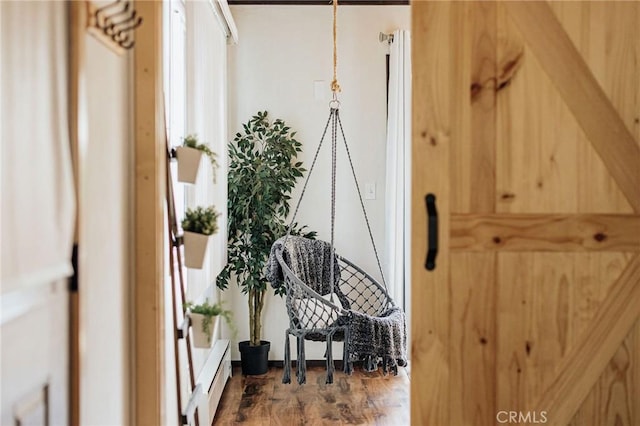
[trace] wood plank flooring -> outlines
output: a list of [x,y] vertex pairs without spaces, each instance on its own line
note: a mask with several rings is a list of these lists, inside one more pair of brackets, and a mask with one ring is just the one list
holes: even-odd
[[357,367],[351,377],[339,371],[334,372],[334,383],[330,385],[325,384],[325,371],[323,367],[309,367],[307,371],[307,383],[300,386],[295,381],[295,368],[292,372],[292,384],[282,384],[282,368],[271,368],[266,375],[243,377],[239,369],[234,368],[233,376],[227,384],[213,423],[215,425],[254,425],[258,426],[331,425],[381,425],[400,426],[409,425],[410,404],[409,391],[410,387],[408,372],[401,368],[397,376],[389,375],[383,376],[381,371],[368,373]]

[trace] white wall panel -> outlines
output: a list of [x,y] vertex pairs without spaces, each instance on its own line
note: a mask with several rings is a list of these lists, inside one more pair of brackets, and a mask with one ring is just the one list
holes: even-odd
[[129,324],[130,260],[133,246],[130,228],[132,222],[131,203],[131,166],[133,145],[130,138],[130,126],[129,55],[118,56],[93,37],[87,34],[85,38],[86,114],[86,140],[82,141],[84,152],[81,162],[79,281],[80,307],[80,417],[82,425],[126,425],[129,421],[128,390],[129,374]]

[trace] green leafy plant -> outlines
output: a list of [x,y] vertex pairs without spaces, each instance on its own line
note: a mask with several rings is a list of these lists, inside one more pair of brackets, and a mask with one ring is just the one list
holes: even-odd
[[216,303],[212,305],[206,300],[203,304],[193,304],[191,301],[184,304],[185,309],[189,310],[191,313],[204,315],[204,319],[202,323],[202,332],[207,335],[208,342],[210,343],[211,335],[211,327],[214,317],[219,316],[225,319],[226,322],[233,331],[234,327],[232,320],[232,312],[223,308],[222,302]]
[[[248,295],[250,336],[250,346],[260,345],[262,330],[262,315],[267,287],[265,268],[272,244],[287,231],[286,218],[290,210],[290,194],[298,179],[306,171],[296,157],[301,151],[302,144],[295,139],[295,133],[280,119],[269,122],[266,111],[259,112],[243,125],[243,133],[237,133],[233,141],[229,143],[228,204],[228,263],[217,278],[216,283],[219,288],[226,289],[233,273],[243,293]],[[305,228],[293,223],[292,234],[315,238],[316,232],[305,232]],[[285,291],[281,287],[276,293],[281,294]]]
[[187,209],[185,213],[185,217],[182,221],[181,224],[184,231],[192,232],[207,235],[211,235],[218,231],[218,227],[217,220],[220,214],[216,211],[214,206],[210,206],[206,208],[199,206],[194,209]]
[[196,149],[200,151],[207,156],[211,164],[213,171],[213,179],[215,184],[216,178],[216,172],[218,168],[217,158],[217,154],[210,149],[206,144],[199,143],[196,135],[187,135],[183,140],[183,146],[186,147]]

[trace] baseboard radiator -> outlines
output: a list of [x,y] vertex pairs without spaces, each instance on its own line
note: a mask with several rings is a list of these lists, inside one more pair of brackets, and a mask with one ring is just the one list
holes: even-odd
[[[221,339],[216,341],[197,379],[197,388],[192,397],[194,409],[196,405],[200,426],[211,425],[212,423],[226,384],[232,373],[230,346],[229,340],[223,340]],[[190,412],[189,405],[192,405],[190,400],[185,414],[187,418],[191,417]]]

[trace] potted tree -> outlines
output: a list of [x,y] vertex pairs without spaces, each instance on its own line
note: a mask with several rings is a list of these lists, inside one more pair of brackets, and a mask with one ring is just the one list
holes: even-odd
[[205,208],[199,206],[194,209],[187,209],[185,213],[185,217],[182,221],[185,261],[185,265],[189,268],[201,269],[203,265],[209,242],[210,236],[218,230],[217,220],[220,214],[216,211],[214,206],[210,206]]
[[195,347],[202,348],[210,348],[212,345],[214,328],[213,323],[213,319],[223,317],[227,323],[231,326],[231,321],[232,315],[231,311],[223,309],[222,303],[209,304],[208,300],[201,304],[194,304],[190,302],[185,304],[188,316],[192,326],[193,342]]
[[[237,283],[248,297],[249,315],[249,340],[239,342],[243,374],[263,374],[267,372],[270,342],[262,340],[262,315],[267,287],[265,268],[272,244],[286,233],[287,225],[285,221],[289,211],[290,193],[305,170],[296,158],[303,145],[295,139],[295,133],[280,119],[269,122],[266,111],[259,112],[243,125],[243,132],[236,134],[234,140],[229,144],[228,203],[228,262],[217,278],[216,283],[220,289],[227,289],[232,275],[237,278]],[[304,232],[304,228],[294,224],[292,233],[310,238],[315,237],[315,232]]]
[[[215,153],[205,144],[200,143],[195,135],[189,135],[183,139],[183,145],[176,148],[176,154],[178,161],[178,181],[186,183],[195,183],[198,173],[202,155],[206,155],[215,171],[218,166]],[[215,172],[214,174],[214,182],[215,180]]]

